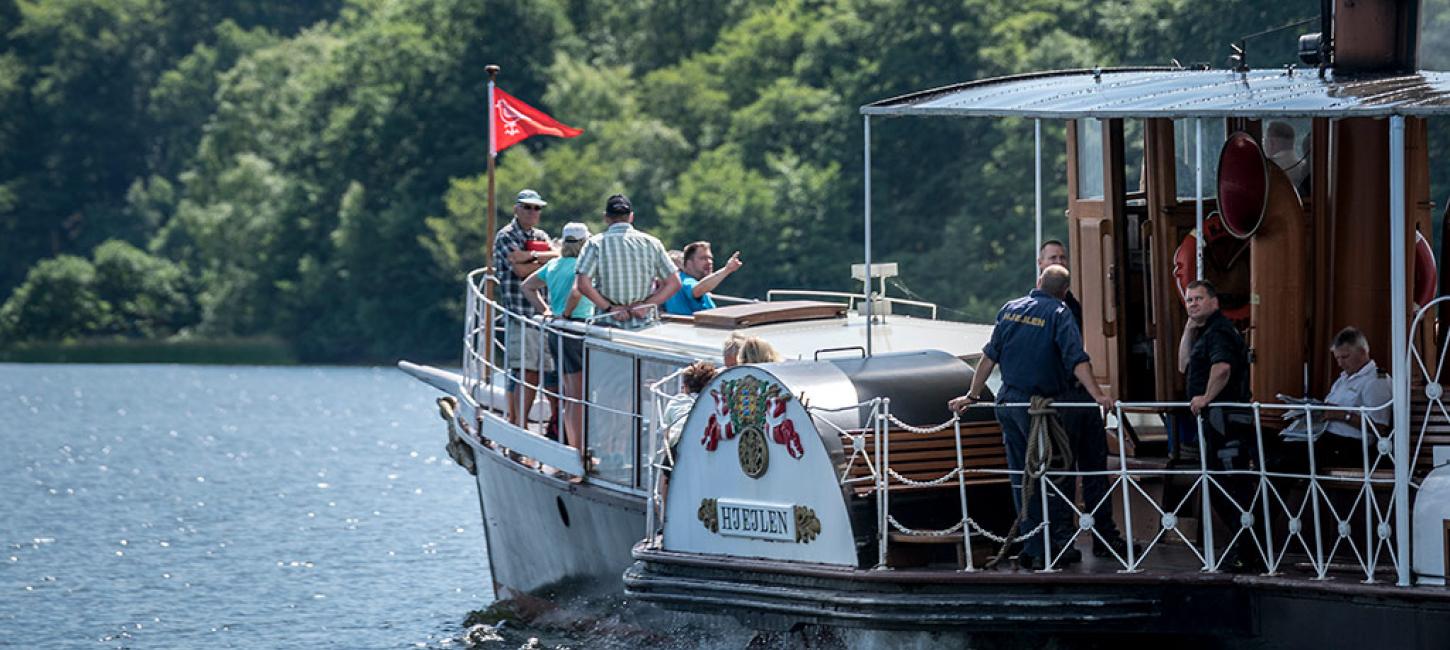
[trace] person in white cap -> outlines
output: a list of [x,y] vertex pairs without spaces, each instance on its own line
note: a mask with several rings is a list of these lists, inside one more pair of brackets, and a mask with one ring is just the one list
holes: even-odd
[[[520,321],[535,315],[535,308],[524,298],[521,282],[543,265],[558,256],[546,232],[538,227],[543,209],[547,204],[536,190],[524,189],[518,193],[513,210],[514,218],[496,233],[493,244],[494,272],[498,289],[496,297],[499,305],[508,312],[497,315],[507,326],[495,330],[504,349],[505,366],[508,370],[508,411],[510,422],[525,428],[528,408],[533,403],[539,381],[539,368],[547,354],[543,349],[543,338],[537,328],[523,326]],[[522,398],[514,392],[521,388]]]
[[[550,261],[523,282],[522,287],[525,296],[536,310],[547,319],[561,319],[584,321],[594,315],[594,304],[583,299],[576,287],[575,272],[579,255],[591,234],[587,226],[578,222],[570,222],[563,227],[559,257]],[[557,368],[563,379],[563,429],[568,445],[578,448],[583,426],[582,386],[583,342],[579,336],[570,334],[554,334],[549,337],[548,347],[555,357]],[[560,413],[559,400],[551,396],[555,414]],[[549,299],[545,302],[541,294],[545,290]]]

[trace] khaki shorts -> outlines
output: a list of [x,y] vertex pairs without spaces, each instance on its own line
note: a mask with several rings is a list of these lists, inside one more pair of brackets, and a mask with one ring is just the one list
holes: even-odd
[[545,338],[538,327],[524,326],[516,321],[510,321],[506,328],[496,328],[496,335],[500,345],[506,348],[503,356],[505,369],[513,370],[537,371],[541,369],[553,369],[553,360],[549,350],[545,349]]

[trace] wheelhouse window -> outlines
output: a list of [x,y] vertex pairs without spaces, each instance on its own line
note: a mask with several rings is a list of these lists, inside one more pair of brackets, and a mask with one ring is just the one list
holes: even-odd
[[[1175,183],[1177,196],[1183,200],[1193,200],[1196,192],[1195,153],[1196,136],[1194,119],[1174,119]],[[1225,124],[1222,119],[1202,119],[1202,148],[1203,198],[1208,199],[1216,197],[1217,185],[1217,163],[1222,145],[1226,139]]]
[[1104,195],[1104,166],[1102,124],[1098,119],[1079,119],[1077,123],[1076,133],[1077,171],[1077,199],[1102,199]]
[[636,397],[635,360],[632,356],[598,348],[587,348],[587,385],[585,390],[589,404],[586,413],[587,446],[590,456],[599,463],[593,470],[593,476],[605,481],[625,486],[634,486],[638,455],[638,429],[635,414]]

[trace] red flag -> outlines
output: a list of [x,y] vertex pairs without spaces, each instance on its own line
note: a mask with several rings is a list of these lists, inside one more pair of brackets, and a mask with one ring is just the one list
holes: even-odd
[[571,138],[580,135],[584,131],[563,124],[541,111],[519,100],[495,86],[494,91],[493,127],[496,153],[534,135],[545,135],[564,138]]

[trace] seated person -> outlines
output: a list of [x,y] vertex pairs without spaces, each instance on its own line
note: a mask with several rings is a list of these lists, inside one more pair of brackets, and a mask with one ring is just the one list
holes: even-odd
[[1360,411],[1316,410],[1307,418],[1301,410],[1295,422],[1281,433],[1284,443],[1279,455],[1280,467],[1307,470],[1307,451],[1297,445],[1308,441],[1310,425],[1314,431],[1316,460],[1321,463],[1359,467],[1363,456],[1363,427],[1370,432],[1387,433],[1390,419],[1389,403],[1393,394],[1389,374],[1379,370],[1370,356],[1369,344],[1362,332],[1353,327],[1347,327],[1337,334],[1331,347],[1334,358],[1342,371],[1323,402],[1328,405],[1347,407],[1386,406],[1366,412],[1369,423],[1364,423]]
[[662,422],[667,429],[666,440],[667,446],[672,447],[678,442],[686,418],[699,395],[718,372],[714,364],[707,361],[697,361],[685,368],[681,375],[681,392],[671,398],[663,410]]
[[740,364],[772,363],[782,361],[780,354],[766,341],[758,337],[745,337],[741,344],[738,358]]
[[682,287],[663,304],[666,312],[679,315],[690,315],[697,311],[715,308],[716,304],[709,294],[727,277],[739,269],[743,264],[740,260],[738,251],[733,253],[723,268],[716,272],[709,242],[699,241],[687,245],[683,250],[683,260],[679,274]]

